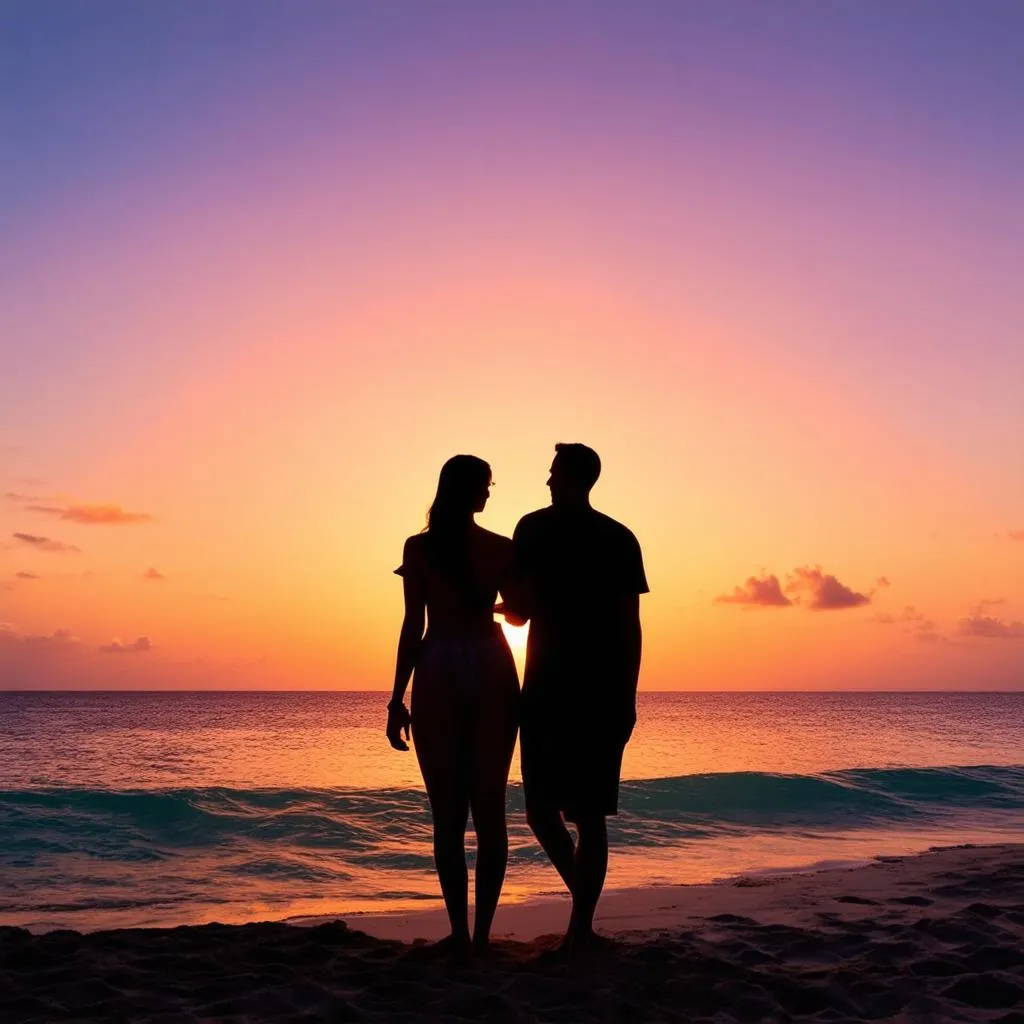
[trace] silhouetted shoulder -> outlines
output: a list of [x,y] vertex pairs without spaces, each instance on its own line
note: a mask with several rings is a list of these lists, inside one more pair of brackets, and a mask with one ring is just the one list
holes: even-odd
[[624,594],[644,594],[649,592],[640,544],[633,532],[623,524],[599,511],[593,510],[600,544],[614,553],[611,560],[615,567],[616,587]]
[[643,594],[649,592],[639,543],[631,530],[611,517],[592,508],[562,508],[551,506],[525,515],[517,526],[514,537],[517,565],[520,573],[546,580],[551,589],[564,591],[563,600],[571,589],[574,594],[609,595]]
[[529,513],[521,517],[515,529],[513,537],[514,541],[537,530],[543,530],[546,524],[552,522],[553,507],[549,506]]
[[402,564],[393,571],[396,575],[403,576],[416,571],[422,565],[427,537],[425,533],[409,536],[404,543],[403,550]]
[[522,517],[516,527],[515,536],[550,530],[562,531],[583,528],[624,544],[639,545],[635,536],[628,527],[609,516],[593,508],[589,508],[582,512],[575,510],[561,510],[552,505],[527,514]]
[[628,542],[639,543],[631,530],[622,523],[603,513],[595,509],[591,509],[592,513],[596,522],[600,528],[606,530],[610,536],[616,536],[624,542]]

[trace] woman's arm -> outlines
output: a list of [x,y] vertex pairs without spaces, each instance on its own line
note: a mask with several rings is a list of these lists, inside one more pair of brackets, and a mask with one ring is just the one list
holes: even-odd
[[425,622],[425,599],[410,540],[406,541],[403,557],[403,587],[405,611],[399,639],[392,696],[388,706],[387,736],[393,747],[400,750],[408,750],[408,744],[401,738],[404,731],[406,741],[409,737],[410,715],[403,702],[405,693],[414,669],[423,635]]

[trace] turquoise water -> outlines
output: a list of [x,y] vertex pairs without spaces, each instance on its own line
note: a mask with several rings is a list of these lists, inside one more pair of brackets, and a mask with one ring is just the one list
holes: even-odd
[[[439,898],[431,867],[429,814],[412,756],[392,752],[382,737],[381,694],[5,694],[0,699],[0,923],[46,928],[248,920],[371,909],[432,906]],[[613,822],[610,887],[714,879],[736,873],[845,862],[959,842],[1018,841],[1024,832],[1024,694],[645,694],[624,769],[620,814]],[[520,786],[509,787],[511,860],[505,899],[516,900],[560,888],[524,824]]]

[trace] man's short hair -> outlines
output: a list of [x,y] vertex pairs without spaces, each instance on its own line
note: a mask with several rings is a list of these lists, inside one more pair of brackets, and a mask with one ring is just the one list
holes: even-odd
[[589,491],[598,480],[601,470],[601,462],[597,452],[582,443],[556,443],[555,448],[559,464],[566,476],[579,486]]

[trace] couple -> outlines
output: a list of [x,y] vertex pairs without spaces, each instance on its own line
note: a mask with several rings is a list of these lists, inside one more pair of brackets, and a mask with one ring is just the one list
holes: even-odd
[[[572,911],[564,945],[570,951],[594,943],[593,915],[604,884],[608,854],[606,816],[616,813],[622,753],[635,723],[635,700],[641,653],[639,595],[648,591],[640,547],[629,529],[592,508],[589,495],[602,469],[597,453],[582,444],[557,444],[548,482],[552,505],[522,517],[511,540],[476,525],[474,517],[487,503],[492,474],[486,461],[460,454],[443,464],[425,532],[406,540],[399,575],[403,576],[405,608],[392,698],[388,706],[387,738],[395,749],[408,750],[410,730],[432,810],[434,859],[453,934],[444,942],[457,953],[486,950],[508,858],[505,791],[517,733],[521,729],[521,760],[527,822],[572,895]],[[530,622],[523,690],[520,694],[515,663],[494,612],[516,625]],[[470,811],[477,836],[474,931],[471,939],[468,924],[468,878],[464,841]],[[415,671],[410,713],[402,700]],[[576,825],[575,842],[565,822]]]

